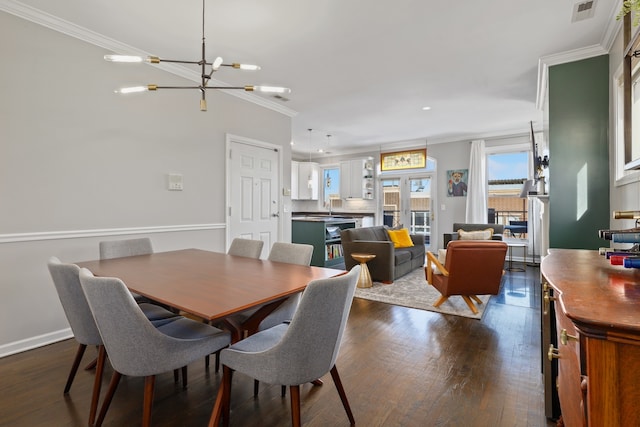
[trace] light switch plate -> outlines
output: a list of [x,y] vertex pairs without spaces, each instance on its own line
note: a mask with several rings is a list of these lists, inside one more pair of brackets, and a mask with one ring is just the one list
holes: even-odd
[[182,191],[183,189],[183,179],[181,174],[168,174],[167,176],[167,180],[168,190],[173,191]]

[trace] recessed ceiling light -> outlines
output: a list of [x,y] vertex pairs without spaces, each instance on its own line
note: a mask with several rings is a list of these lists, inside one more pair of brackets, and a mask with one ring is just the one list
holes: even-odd
[[422,110],[426,111],[431,109],[431,107],[427,106],[423,107],[422,106]]

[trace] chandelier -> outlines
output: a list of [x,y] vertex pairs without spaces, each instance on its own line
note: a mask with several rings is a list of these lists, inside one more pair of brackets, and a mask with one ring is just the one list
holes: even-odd
[[254,71],[260,70],[259,66],[255,65],[235,63],[226,64],[221,57],[217,57],[213,62],[207,62],[205,55],[205,0],[202,0],[202,44],[201,48],[202,54],[201,59],[196,61],[191,61],[168,59],[160,58],[156,56],[150,56],[146,57],[125,55],[105,55],[104,59],[111,62],[115,62],[138,63],[145,62],[153,64],[158,64],[162,62],[194,65],[198,65],[201,71],[200,82],[198,86],[162,86],[155,84],[149,84],[144,86],[124,87],[114,92],[124,94],[149,91],[155,91],[159,89],[197,89],[201,92],[200,111],[207,111],[206,94],[206,90],[211,89],[223,89],[225,90],[236,89],[252,92],[254,91],[268,93],[289,93],[291,89],[282,87],[270,86],[247,85],[243,86],[209,86],[208,84],[214,72],[218,71],[222,67],[230,67],[236,69]]

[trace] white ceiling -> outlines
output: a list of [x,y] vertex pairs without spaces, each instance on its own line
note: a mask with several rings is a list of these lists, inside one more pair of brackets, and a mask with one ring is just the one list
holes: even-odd
[[[537,107],[539,59],[587,48],[606,52],[619,25],[615,18],[621,0],[596,0],[593,18],[571,23],[576,0],[495,0],[489,1],[381,0],[207,0],[205,26],[207,61],[221,55],[228,62],[258,63],[263,68],[255,74],[224,68],[215,74],[216,79],[232,85],[256,84],[283,85],[292,89],[287,102],[266,98],[293,116],[294,151],[307,152],[328,144],[332,153],[390,146],[397,142],[421,140],[434,143],[524,133],[532,120],[538,130],[542,129],[542,113]],[[201,0],[59,0],[0,0],[2,10],[25,8],[48,14],[93,32],[96,39],[108,38],[124,47],[118,53],[145,52],[169,59],[199,60],[202,32]],[[183,105],[198,114],[215,115],[216,106],[210,103],[208,113],[199,112],[199,94],[194,91],[193,104]]]

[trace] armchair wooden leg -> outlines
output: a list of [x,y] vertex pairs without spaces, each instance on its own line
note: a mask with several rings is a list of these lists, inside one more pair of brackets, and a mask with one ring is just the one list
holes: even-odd
[[448,297],[444,296],[441,296],[433,305],[434,307],[438,307],[446,301],[448,300]]
[[470,297],[465,295],[462,295],[462,297],[466,303],[473,313],[474,314],[478,314],[479,311],[478,311]]
[[471,298],[478,304],[483,304],[482,300],[475,295],[470,295],[470,299]]
[[291,412],[291,416],[292,422],[293,427],[301,427],[301,421],[300,398],[300,390],[299,385],[290,385]]
[[67,394],[70,389],[78,369],[80,363],[85,351],[87,346],[84,344],[79,344],[74,361],[65,386],[63,394]]
[[337,369],[334,365],[330,372],[337,390],[341,399],[344,408],[350,421],[351,425],[355,425],[355,420],[352,412],[345,392],[338,373]]

